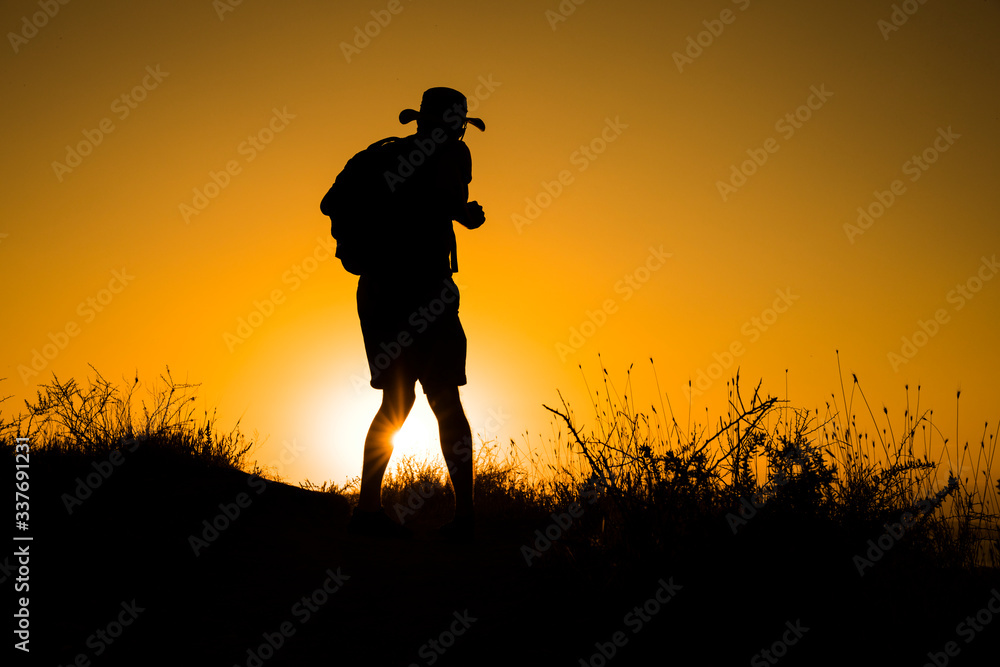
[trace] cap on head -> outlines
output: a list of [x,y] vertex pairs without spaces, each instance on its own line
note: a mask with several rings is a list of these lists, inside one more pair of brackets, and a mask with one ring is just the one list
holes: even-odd
[[430,125],[439,125],[456,127],[462,124],[467,123],[476,127],[481,131],[485,131],[485,124],[482,119],[467,116],[468,107],[466,97],[458,91],[447,87],[437,87],[426,90],[423,94],[419,111],[411,109],[406,109],[400,112],[399,119],[402,124],[406,124],[415,120],[422,121]]

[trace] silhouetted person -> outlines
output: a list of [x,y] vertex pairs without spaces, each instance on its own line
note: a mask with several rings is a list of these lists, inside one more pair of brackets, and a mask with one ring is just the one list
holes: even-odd
[[373,386],[383,391],[383,399],[366,436],[359,504],[350,521],[350,531],[357,534],[406,537],[409,532],[386,515],[381,506],[381,483],[392,452],[391,437],[401,428],[415,401],[415,383],[419,381],[439,425],[440,442],[456,497],[455,520],[441,529],[446,537],[462,540],[473,538],[473,470],[471,429],[460,400],[458,387],[465,384],[466,337],[458,316],[459,293],[451,275],[458,270],[453,220],[472,230],[486,222],[483,209],[476,201],[468,202],[468,185],[471,180],[471,154],[463,139],[467,123],[485,131],[483,120],[468,117],[466,96],[450,88],[431,88],[423,94],[419,112],[408,108],[399,114],[401,124],[417,121],[416,133],[392,143],[394,169],[384,174],[392,192],[390,231],[380,246],[381,268],[361,273],[357,294],[358,310]]

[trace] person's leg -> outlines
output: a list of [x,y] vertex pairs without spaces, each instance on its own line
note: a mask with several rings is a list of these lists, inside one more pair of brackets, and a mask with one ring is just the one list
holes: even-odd
[[442,450],[456,496],[456,517],[471,517],[473,513],[473,457],[471,429],[460,400],[459,392],[457,386],[444,389],[433,389],[427,393],[428,402],[437,419]]
[[391,437],[401,428],[415,401],[414,382],[398,382],[385,388],[381,405],[370,426],[365,443],[359,503],[359,510],[371,512],[381,508],[381,490],[382,480],[392,453]]

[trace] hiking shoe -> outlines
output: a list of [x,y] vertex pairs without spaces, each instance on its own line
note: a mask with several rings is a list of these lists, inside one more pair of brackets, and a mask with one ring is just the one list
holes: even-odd
[[442,539],[449,542],[460,543],[470,543],[474,542],[475,531],[474,528],[475,524],[473,515],[465,517],[457,517],[452,521],[446,524],[439,529],[439,534]]
[[381,510],[371,511],[366,511],[355,508],[348,525],[349,534],[381,538],[411,539],[413,535],[411,530],[395,522]]

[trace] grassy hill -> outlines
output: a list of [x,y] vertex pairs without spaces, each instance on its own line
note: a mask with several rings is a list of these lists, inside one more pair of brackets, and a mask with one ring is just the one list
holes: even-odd
[[[220,436],[209,419],[198,426],[187,409],[193,388],[171,382],[140,411],[133,405],[132,388],[116,388],[99,376],[87,387],[56,381],[44,388],[29,414],[2,425],[4,461],[14,470],[16,436],[28,434],[30,445],[30,628],[31,664],[408,665],[893,664],[983,664],[1000,643],[999,593],[1000,575],[980,561],[996,547],[996,516],[986,512],[991,495],[953,481],[934,495],[924,484],[929,466],[901,454],[892,462],[867,464],[850,433],[822,448],[806,420],[790,430],[762,430],[762,417],[779,406],[756,396],[745,405],[736,391],[733,412],[714,436],[690,439],[676,430],[647,429],[648,419],[609,392],[593,434],[578,433],[566,407],[560,408],[580,465],[538,481],[482,444],[476,464],[477,541],[456,545],[437,539],[435,529],[447,520],[453,499],[441,470],[407,460],[386,481],[382,503],[417,534],[409,541],[354,537],[345,531],[356,493],[349,487],[296,487],[268,479],[251,463],[252,443],[236,429]],[[6,587],[17,578],[15,557],[2,562]]]

